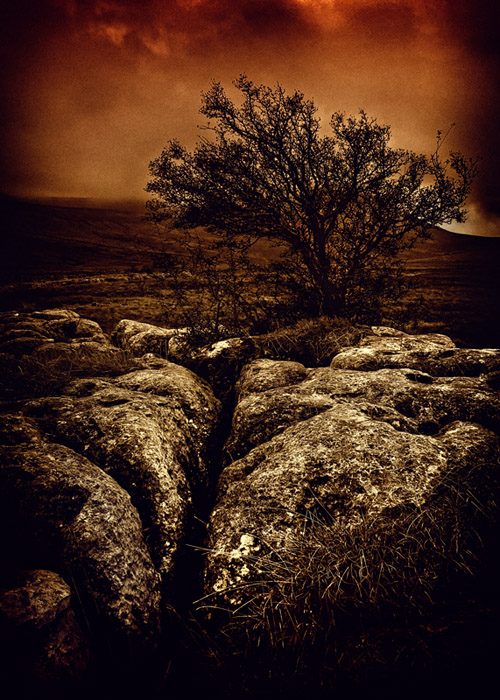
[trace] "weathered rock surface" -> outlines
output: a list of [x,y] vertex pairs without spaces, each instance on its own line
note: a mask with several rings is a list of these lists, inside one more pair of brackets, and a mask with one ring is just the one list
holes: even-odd
[[[196,510],[210,484],[210,471],[219,423],[220,404],[208,384],[185,368],[149,354],[129,362],[123,349],[113,347],[97,325],[63,309],[35,314],[8,316],[6,339],[11,352],[3,352],[13,380],[4,384],[0,418],[0,555],[8,576],[20,568],[56,570],[71,587],[76,614],[68,606],[68,587],[61,583],[64,596],[45,613],[57,615],[29,640],[30,660],[17,670],[38,682],[57,686],[57,677],[73,688],[83,672],[77,619],[91,627],[93,653],[112,648],[111,663],[125,663],[132,653],[134,669],[149,663],[150,652],[159,640],[161,615],[172,603],[172,589],[164,584],[176,584],[176,596],[184,584],[173,580],[176,564],[193,537]],[[34,616],[36,606],[22,585],[12,585],[5,593],[8,604],[21,599],[18,618]],[[48,597],[39,584],[39,608]],[[100,672],[108,673],[99,658]],[[19,629],[29,629],[30,624],[18,624]],[[56,584],[50,594],[55,600]]]
[[0,484],[2,520],[2,551],[4,562],[27,568],[42,566],[56,570],[68,577],[81,599],[85,612],[97,625],[120,637],[141,643],[154,639],[158,632],[160,598],[158,577],[143,539],[142,524],[128,494],[109,476],[85,458],[64,446],[39,441],[0,448]]
[[2,585],[0,596],[0,628],[4,629],[17,627],[23,625],[35,629],[40,629],[52,623],[65,611],[70,607],[71,592],[69,587],[56,573],[46,570],[36,570],[30,571],[18,572],[9,586]]
[[[24,393],[26,401],[13,412],[9,409],[0,416],[0,438],[5,445],[32,443],[48,437],[51,442],[64,444],[85,457],[112,476],[130,495],[140,514],[156,565],[165,582],[170,579],[179,547],[183,545],[193,519],[193,499],[208,487],[208,459],[217,431],[220,407],[209,386],[189,370],[152,355],[145,355],[131,364],[135,370],[114,378],[109,374],[106,360],[124,351],[111,346],[97,324],[66,310],[48,310],[27,315],[7,314],[4,319],[8,333],[24,337],[27,332],[37,333],[37,348],[30,348],[29,361],[36,364],[21,367],[22,378],[29,377],[30,368],[48,367],[48,377],[45,372]],[[82,348],[89,351],[85,379],[73,379],[75,372],[64,372],[60,383],[58,371],[53,382],[51,358],[61,359],[68,348],[79,352],[82,360]],[[126,348],[130,339],[149,331],[144,324],[125,321],[117,328],[117,338]],[[15,370],[24,357],[19,346],[16,355],[9,355]],[[19,388],[14,371],[15,383],[8,387],[7,396]],[[126,362],[123,371],[132,369]],[[30,395],[43,397],[31,400]],[[117,362],[116,371],[122,366]]]
[[96,379],[78,380],[68,386],[65,397],[41,399],[30,404],[29,412],[39,420],[55,441],[64,443],[85,456],[113,477],[130,495],[141,516],[156,565],[166,582],[171,576],[179,547],[184,543],[193,515],[193,497],[208,486],[208,453],[216,432],[220,406],[208,386],[187,369],[165,361],[156,361],[155,368],[134,371],[113,380]]
[[373,327],[370,333],[366,334],[357,346],[343,349],[332,359],[331,367],[335,369],[349,369],[365,371],[387,368],[414,368],[435,376],[477,376],[483,373],[498,371],[500,367],[500,350],[492,349],[469,349],[457,348],[451,339],[446,336],[438,334],[411,335],[387,327]]
[[8,682],[19,691],[30,684],[37,687],[51,685],[58,687],[82,681],[87,673],[90,654],[88,641],[80,626],[70,605],[71,593],[69,586],[56,573],[46,570],[18,571],[0,586],[0,635],[3,651],[0,665],[6,664],[2,676],[4,682]]
[[259,359],[247,365],[242,372],[236,385],[236,394],[239,399],[248,395],[297,384],[306,378],[308,373],[305,367],[301,363],[290,361],[276,361],[268,359]]
[[[322,318],[298,323],[294,327],[280,329],[267,334],[238,337],[230,337],[199,347],[194,343],[189,328],[169,329],[127,320],[120,321],[112,336],[116,344],[138,357],[150,352],[192,369],[196,374],[209,382],[218,398],[228,404],[232,404],[234,386],[243,367],[256,358],[271,358],[285,361],[294,360],[315,366],[329,362],[334,352],[348,342],[355,343],[364,332],[344,321]],[[221,332],[228,329],[218,328]]]
[[[433,377],[419,370],[407,369],[384,369],[376,371],[345,370],[322,368],[307,370],[297,363],[296,373],[283,375],[281,364],[266,360],[257,360],[245,369],[238,384],[239,400],[234,412],[232,430],[226,445],[226,450],[232,459],[237,459],[254,447],[300,421],[329,409],[342,399],[352,402],[368,402],[373,405],[372,412],[376,415],[392,413],[395,426],[410,431],[431,434],[452,421],[461,420],[477,422],[494,431],[500,431],[500,395],[488,385],[487,377]],[[271,388],[275,381],[277,388]]]
[[77,313],[62,309],[55,309],[28,313],[9,312],[0,316],[0,352],[18,355],[30,354],[54,344],[72,345],[74,350],[78,344],[84,346],[91,343],[93,348],[97,345],[104,345],[111,347],[109,341],[98,324],[88,319],[81,318]]
[[182,328],[164,328],[132,320],[124,319],[119,322],[112,335],[113,340],[117,346],[126,350],[136,357],[140,357],[145,354],[149,353],[153,353],[163,358],[176,358],[178,353],[178,347],[182,342],[183,337],[186,335],[187,330]]
[[[29,570],[24,579],[4,584],[0,597],[0,615],[6,625],[35,636],[29,663],[35,678],[78,678],[85,668],[86,641],[78,624],[87,616],[93,628],[134,647],[154,644],[158,637],[162,594],[168,596],[181,569],[175,567],[193,531],[196,509],[214,485],[221,404],[213,395],[238,400],[225,446],[216,502],[210,517],[204,578],[204,604],[230,610],[235,627],[241,614],[247,640],[252,638],[252,624],[261,636],[271,610],[285,627],[267,629],[287,640],[286,618],[302,640],[319,639],[343,620],[353,636],[367,609],[367,626],[383,609],[404,630],[409,609],[431,616],[444,587],[475,571],[482,561],[500,497],[500,350],[459,350],[446,335],[410,335],[384,327],[366,328],[358,347],[340,349],[328,367],[309,369],[298,361],[262,359],[281,353],[263,337],[233,338],[196,350],[187,346],[183,331],[123,320],[112,335],[119,348],[113,347],[97,325],[63,309],[30,314],[1,316],[0,355],[14,372],[31,368],[27,361],[47,366],[59,358],[87,358],[86,378],[65,377],[63,395],[42,389],[18,396],[9,385],[0,416],[0,548],[8,571]],[[108,356],[119,366],[121,355],[134,357],[121,374],[103,369]],[[345,650],[338,635],[330,649]],[[193,371],[163,358],[185,361]],[[306,362],[305,355],[283,354]]]
[[371,417],[373,406],[338,404],[315,417],[302,421],[251,451],[225,469],[220,479],[220,496],[210,521],[210,553],[208,559],[208,578],[213,591],[224,592],[227,599],[241,604],[241,597],[233,592],[252,574],[245,554],[252,554],[252,548],[280,551],[291,537],[299,537],[306,513],[316,511],[348,529],[366,527],[366,523],[383,515],[390,519],[398,509],[413,508],[416,518],[424,508],[434,508],[434,494],[449,481],[459,485],[473,470],[478,479],[488,480],[488,469],[498,469],[498,441],[492,433],[477,425],[454,422],[436,438],[403,432],[382,419]]
[[[292,636],[302,626],[320,629],[326,625],[320,614],[325,605],[331,620],[353,608],[355,620],[368,608],[373,612],[392,605],[396,616],[413,607],[429,611],[445,585],[452,585],[465,572],[473,572],[483,556],[481,538],[491,531],[500,494],[500,442],[493,430],[500,431],[500,398],[483,377],[434,377],[416,369],[399,368],[368,371],[321,368],[308,370],[299,364],[257,360],[245,368],[238,383],[238,400],[226,449],[227,464],[219,479],[219,495],[210,519],[205,584],[205,605],[225,608],[241,615],[243,628],[253,625],[262,632],[269,610],[282,610],[280,634],[287,634],[285,619],[292,619]],[[300,616],[301,602],[294,596],[299,590],[318,606]],[[447,347],[449,340],[439,337],[430,341]]]
[[99,373],[118,374],[125,371],[132,366],[132,360],[121,350],[112,345],[98,324],[91,320],[82,318],[74,312],[62,309],[25,313],[11,312],[0,314],[0,361],[2,368],[0,379],[0,398],[17,400],[23,397],[39,395],[59,394],[67,381],[73,376],[86,376]]
[[15,445],[21,443],[36,442],[42,439],[42,434],[38,425],[35,420],[24,415],[21,411],[17,412],[13,412],[7,413],[0,413],[0,445]]

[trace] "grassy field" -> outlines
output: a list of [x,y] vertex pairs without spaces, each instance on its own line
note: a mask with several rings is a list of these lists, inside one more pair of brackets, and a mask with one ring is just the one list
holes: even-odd
[[[5,199],[3,203],[2,248],[0,258],[0,310],[31,310],[58,306],[72,309],[100,323],[108,333],[122,317],[165,325],[174,325],[176,321],[172,308],[168,277],[155,271],[155,257],[162,252],[179,252],[171,242],[165,239],[154,225],[143,220],[144,209],[138,205],[93,207],[77,202],[72,205],[28,203]],[[498,306],[500,299],[500,239],[459,235],[438,229],[432,240],[421,243],[407,256],[408,273],[418,284],[410,299],[415,305],[413,324],[408,329],[445,332],[462,344],[483,347],[500,347],[500,330]],[[253,252],[260,263],[269,255],[276,257],[276,250],[260,246]]]

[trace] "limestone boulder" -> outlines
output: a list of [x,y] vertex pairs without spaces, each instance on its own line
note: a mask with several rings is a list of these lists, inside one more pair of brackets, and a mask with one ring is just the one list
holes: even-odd
[[53,572],[45,570],[18,571],[9,583],[3,582],[0,600],[0,627],[4,629],[24,626],[35,629],[40,629],[52,623],[70,607],[71,592],[70,588],[61,577]]
[[[160,604],[159,579],[144,541],[141,521],[127,493],[108,475],[84,457],[64,446],[43,441],[36,441],[0,448],[1,551],[6,570],[48,568],[61,574],[70,582],[78,598],[81,610],[95,630],[131,644],[149,644],[158,637]],[[49,603],[45,604],[43,595],[37,603],[34,597],[27,594],[26,617],[49,616],[59,607],[66,605],[66,595],[62,594],[64,586],[52,587]],[[59,590],[61,603],[50,604]]]
[[263,358],[246,365],[241,373],[236,386],[236,395],[239,400],[251,394],[260,393],[264,391],[288,386],[297,384],[307,377],[307,371],[302,363],[291,361],[279,361]]
[[[331,528],[344,528],[351,534],[357,529],[380,527],[399,513],[413,512],[415,518],[436,506],[436,493],[447,488],[460,489],[477,477],[479,483],[472,487],[484,494],[485,488],[497,475],[487,470],[498,470],[499,443],[494,434],[478,425],[453,422],[436,437],[407,432],[397,428],[382,415],[374,416],[373,406],[361,402],[353,403],[337,401],[334,406],[316,416],[300,421],[252,450],[246,456],[225,467],[219,481],[219,499],[211,515],[207,579],[207,592],[222,595],[225,603],[238,606],[243,602],[241,591],[246,582],[259,575],[259,557],[279,553],[291,542],[296,543],[302,531],[314,522],[313,512],[321,519],[324,515]],[[425,538],[442,537],[438,530]],[[463,521],[464,535],[469,525]],[[445,517],[456,517],[450,512]]]
[[[410,640],[396,631],[425,616],[433,630],[449,629],[432,618],[464,586],[472,592],[475,574],[493,562],[492,545],[500,493],[500,438],[500,403],[498,393],[481,377],[434,377],[417,369],[399,368],[366,371],[325,368],[307,369],[299,364],[258,360],[244,368],[238,384],[238,400],[226,449],[226,464],[219,478],[217,500],[209,521],[203,598],[200,603],[210,616],[230,613],[225,631],[237,646],[255,640],[254,652],[274,657],[288,648],[294,659],[303,654],[333,668],[375,659],[397,660]],[[367,648],[361,648],[355,631],[360,624]],[[432,632],[432,644],[439,646],[439,632]],[[324,649],[338,649],[325,662]],[[283,639],[283,647],[276,646],[274,639]],[[450,619],[463,615],[454,610]]]
[[64,580],[53,572],[45,570],[18,571],[8,579],[4,579],[0,586],[0,631],[5,669],[2,681],[19,692],[25,689],[52,686],[55,690],[84,681],[89,669],[90,654],[88,641],[71,607],[71,590]]
[[496,432],[500,431],[500,397],[497,391],[491,388],[483,377],[434,377],[421,371],[403,368],[399,369],[385,369],[369,372],[350,370],[334,370],[327,368],[318,368],[310,372],[307,379],[295,388],[298,395],[320,392],[335,397],[344,397],[352,401],[363,400],[395,409],[405,417],[417,421],[419,432],[433,433],[454,420],[473,421]]
[[225,444],[225,461],[233,461],[241,457],[254,447],[265,442],[291,425],[322,412],[331,407],[332,401],[330,397],[319,392],[313,392],[308,396],[295,397],[295,388],[307,377],[309,372],[302,364],[295,362],[259,359],[252,362],[244,368],[236,385],[237,403],[233,414],[231,432]]
[[140,514],[154,561],[165,583],[171,578],[179,550],[184,544],[193,522],[193,503],[208,486],[209,454],[217,433],[220,405],[207,384],[183,367],[163,361],[153,369],[144,368],[114,379],[91,379],[75,381],[67,388],[65,396],[40,400],[30,403],[29,414],[38,420],[52,440],[63,443],[86,457],[117,481],[130,495]]
[[441,334],[410,335],[397,330],[383,327],[372,327],[371,331],[365,334],[361,341],[354,347],[345,348],[333,357],[331,364],[332,369],[347,369],[364,371],[377,370],[385,368],[414,368],[437,377],[442,376],[473,376],[498,371],[500,367],[500,349],[473,349],[457,348],[451,339]]
[[17,399],[29,396],[47,395],[60,393],[64,385],[73,376],[84,376],[101,373],[118,374],[130,368],[132,362],[123,351],[113,346],[95,321],[82,318],[74,312],[62,309],[56,309],[29,313],[10,312],[0,315],[0,356],[2,364],[2,375],[0,379],[0,396],[7,399]]
[[144,358],[140,368],[113,380],[112,385],[149,395],[171,399],[173,404],[178,404],[182,410],[191,421],[190,430],[194,431],[196,441],[201,449],[216,424],[220,403],[214,396],[209,384],[185,367],[157,358]]
[[0,318],[0,352],[10,353],[17,356],[31,354],[39,348],[56,343],[73,345],[89,343],[109,345],[109,341],[98,324],[91,320],[82,318],[75,312],[63,309],[42,310],[29,313],[13,312],[3,313]]
[[188,332],[186,328],[164,328],[149,324],[131,320],[123,319],[118,324],[112,334],[112,339],[117,346],[129,352],[136,357],[140,357],[145,354],[152,353],[164,358],[177,358],[179,351],[179,347]]
[[231,432],[226,443],[226,460],[232,461],[243,456],[251,449],[273,437],[292,425],[332,408],[339,400],[370,403],[372,416],[378,416],[400,430],[430,434],[436,433],[445,425],[455,420],[473,421],[495,431],[500,431],[500,396],[483,378],[465,377],[451,377],[435,378],[418,370],[402,369],[385,369],[377,371],[343,370],[326,368],[306,369],[297,363],[284,363],[258,359],[245,368],[238,383],[239,399],[234,411]]

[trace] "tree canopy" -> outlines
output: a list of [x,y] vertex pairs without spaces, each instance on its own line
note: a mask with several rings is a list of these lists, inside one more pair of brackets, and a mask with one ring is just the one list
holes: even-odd
[[160,156],[149,165],[152,178],[146,188],[154,197],[148,204],[150,218],[158,221],[169,219],[176,228],[187,230],[203,226],[222,245],[246,247],[262,237],[285,247],[284,268],[317,297],[319,311],[328,315],[346,315],[371,293],[381,293],[398,264],[396,255],[440,224],[466,220],[464,206],[476,172],[476,163],[455,151],[442,158],[443,139],[439,132],[435,151],[430,156],[390,146],[391,130],[361,110],[356,117],[334,112],[328,133],[323,133],[314,102],[297,91],[288,96],[282,87],[257,86],[243,74],[234,84],[244,98],[240,107],[234,104],[218,81],[202,96],[201,114],[209,119],[193,152],[189,152],[176,140],[171,140]]

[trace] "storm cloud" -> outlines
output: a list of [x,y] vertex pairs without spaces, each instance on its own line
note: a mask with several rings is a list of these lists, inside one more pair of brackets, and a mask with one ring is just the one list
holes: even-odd
[[455,122],[445,146],[484,158],[471,202],[484,227],[495,226],[500,207],[496,176],[499,168],[500,140],[497,128],[500,108],[498,29],[494,4],[485,1],[445,0],[272,0],[49,0],[20,1],[7,8],[3,22],[2,191],[21,196],[80,196],[122,198],[143,197],[149,161],[157,156],[168,139],[176,137],[192,148],[198,134],[200,93],[208,88],[212,79],[221,81],[231,91],[231,81],[244,71],[256,83],[281,84],[288,90],[300,89],[315,101],[326,126],[332,111],[356,112],[360,108],[392,127],[395,144],[429,153],[435,146],[436,130],[446,131]]

